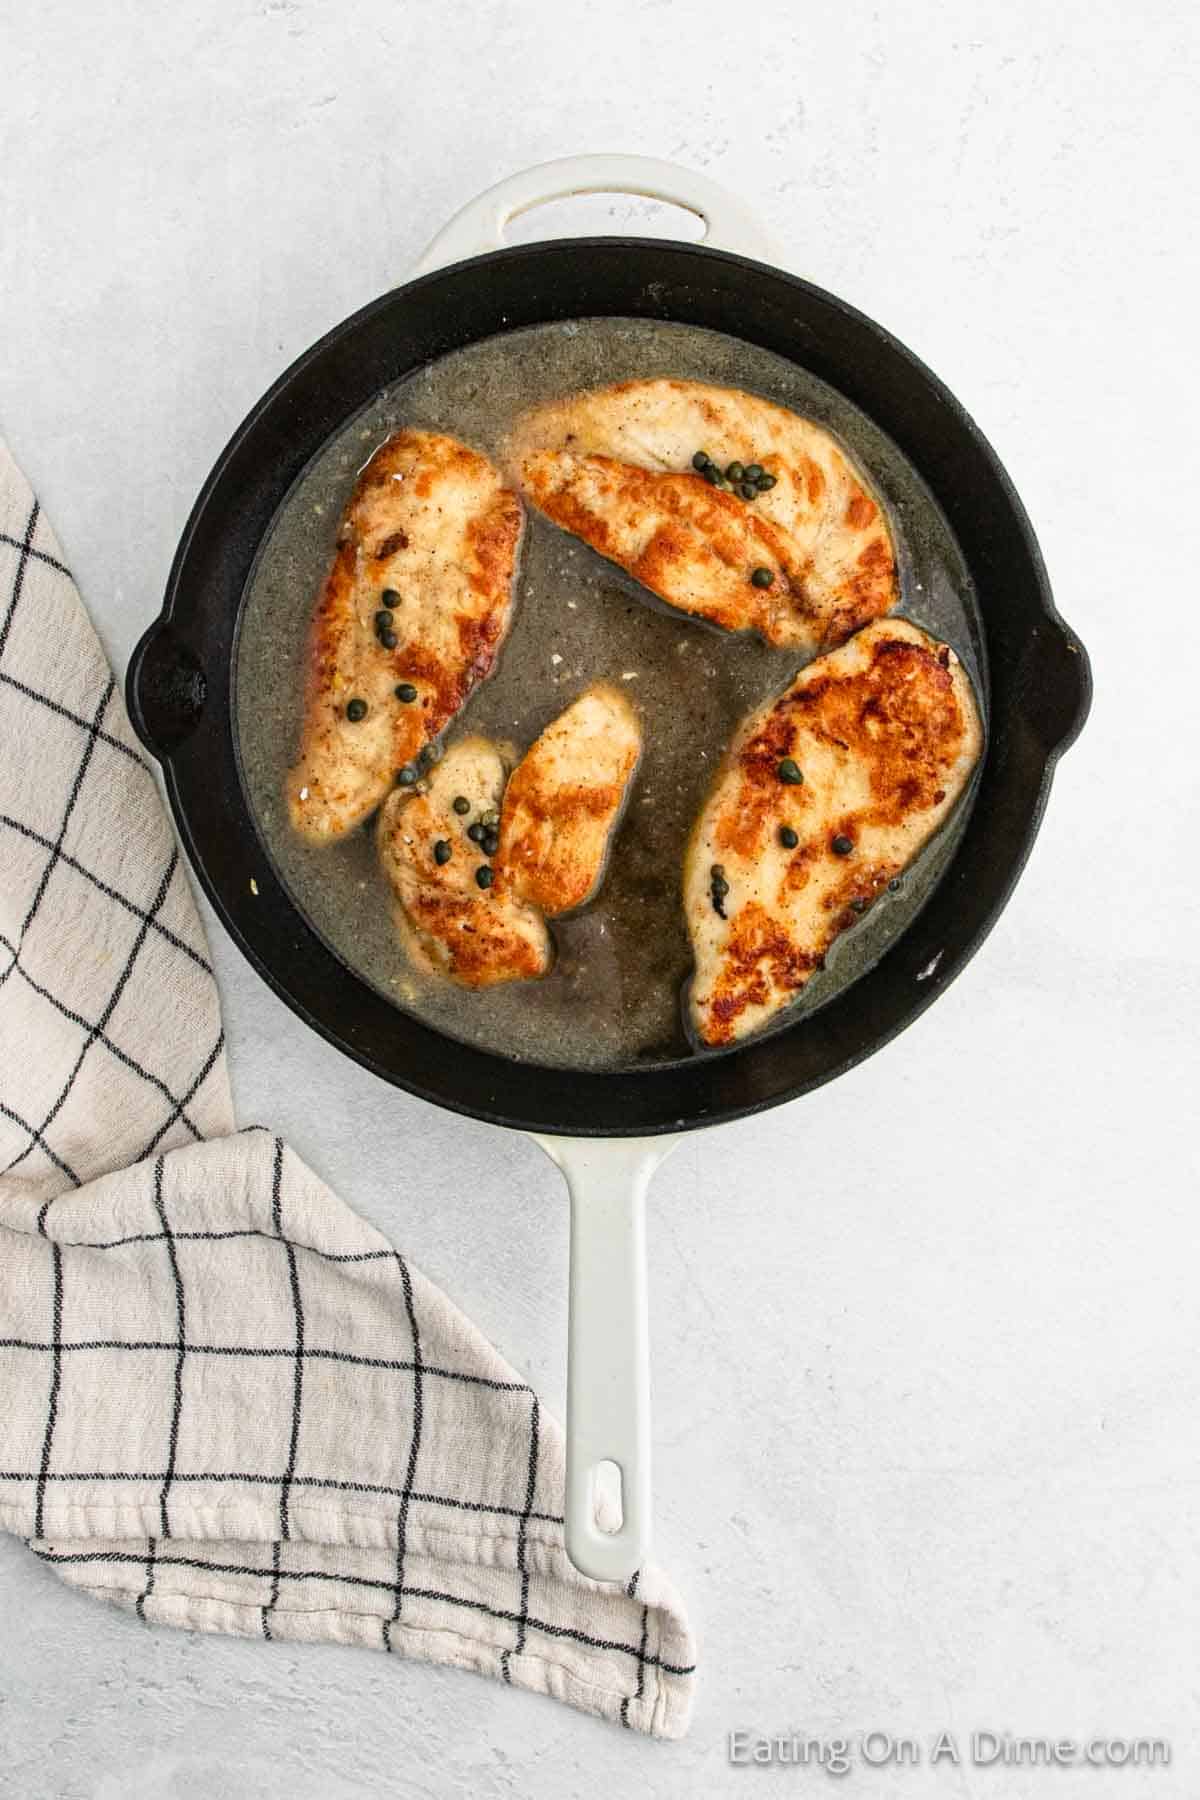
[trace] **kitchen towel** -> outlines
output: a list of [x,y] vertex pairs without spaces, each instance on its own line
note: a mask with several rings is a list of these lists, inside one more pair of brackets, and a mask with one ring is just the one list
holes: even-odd
[[474,1670],[566,1701],[647,1734],[678,1737],[688,1725],[694,1656],[687,1620],[666,1578],[648,1566],[624,1588],[588,1581],[567,1560],[563,1538],[564,1454],[561,1432],[530,1389],[453,1305],[267,1129],[236,1130],[224,1056],[219,1000],[200,921],[152,772],[132,735],[113,676],[36,498],[0,444],[0,1528],[21,1536],[57,1576],[147,1621],[289,1641],[339,1641]]

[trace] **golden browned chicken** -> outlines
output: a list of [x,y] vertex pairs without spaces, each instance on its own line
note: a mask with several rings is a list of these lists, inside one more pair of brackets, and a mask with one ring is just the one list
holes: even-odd
[[664,602],[732,631],[753,630],[773,644],[809,651],[830,647],[893,607],[898,597],[893,544],[881,507],[834,438],[810,420],[749,393],[687,380],[628,381],[571,396],[536,409],[519,421],[506,454],[526,495],[547,517],[620,565]]
[[301,752],[288,777],[287,798],[292,825],[308,842],[322,844],[337,840],[366,819],[388,793],[396,777],[441,731],[492,667],[509,625],[523,510],[490,461],[450,436],[405,428],[382,444],[362,470],[343,519],[335,555],[312,622]]
[[552,964],[552,943],[540,913],[494,882],[494,869],[478,838],[496,826],[506,771],[496,747],[481,737],[469,737],[453,747],[416,790],[399,786],[384,805],[377,825],[380,860],[397,899],[397,925],[417,966],[441,973],[467,987],[480,988],[543,975]]
[[763,1026],[803,988],[840,933],[853,924],[926,843],[954,806],[981,754],[983,729],[970,683],[955,653],[903,619],[869,625],[840,649],[810,663],[787,691],[746,720],[731,745],[691,836],[685,859],[684,904],[696,960],[689,1000],[691,1027],[705,1045],[729,1045]]
[[593,895],[602,880],[608,851],[639,758],[641,741],[637,716],[622,695],[604,683],[590,687],[545,729],[505,785],[505,769],[497,747],[478,735],[455,745],[417,787],[399,787],[381,810],[378,837],[380,859],[399,903],[398,924],[415,961],[472,988],[542,976],[552,964],[553,948],[544,920],[579,907]]
[[617,688],[598,682],[587,689],[542,732],[514,772],[505,791],[501,816],[497,870],[498,883],[551,917],[579,908],[590,898],[602,880],[608,851],[641,751],[641,731],[635,710]]

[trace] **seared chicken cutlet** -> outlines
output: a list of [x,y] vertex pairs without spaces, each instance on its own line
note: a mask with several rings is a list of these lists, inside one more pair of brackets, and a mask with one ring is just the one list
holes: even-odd
[[662,601],[732,631],[755,631],[771,643],[810,652],[837,645],[865,623],[890,611],[898,597],[894,552],[886,519],[863,478],[828,432],[793,412],[751,394],[692,381],[663,379],[626,382],[565,398],[534,410],[518,422],[507,453],[526,496],[551,520],[627,570]]
[[552,964],[553,948],[544,920],[584,904],[602,881],[608,850],[640,752],[640,730],[632,708],[619,692],[599,683],[590,688],[547,727],[505,785],[505,767],[496,746],[479,736],[457,743],[416,791],[398,788],[382,809],[378,837],[380,859],[400,905],[399,926],[416,961],[471,988],[542,976]]
[[908,864],[946,818],[965,787],[982,749],[982,727],[970,683],[955,653],[903,619],[869,625],[840,649],[810,663],[787,691],[746,720],[730,747],[689,842],[684,868],[684,903],[696,961],[688,1004],[693,1031],[707,1045],[731,1044],[763,1026],[803,988],[837,938]]
[[288,774],[287,797],[292,825],[311,844],[329,844],[362,823],[387,795],[397,774],[441,731],[491,669],[509,626],[522,517],[520,502],[488,460],[450,436],[406,428],[383,443],[362,470],[340,527],[336,551],[311,627],[305,711],[299,760]]
[[505,793],[501,816],[497,870],[498,882],[551,917],[576,909],[590,898],[602,879],[608,851],[641,751],[641,733],[635,710],[618,690],[602,682],[588,688],[542,732],[512,775]]
[[419,965],[475,989],[543,975],[552,963],[552,944],[540,913],[497,886],[480,887],[477,871],[490,867],[483,849],[467,835],[468,828],[497,817],[506,774],[497,748],[481,737],[471,737],[454,746],[431,772],[422,790],[396,789],[383,807],[377,827],[380,860],[399,903],[398,923],[410,952]]

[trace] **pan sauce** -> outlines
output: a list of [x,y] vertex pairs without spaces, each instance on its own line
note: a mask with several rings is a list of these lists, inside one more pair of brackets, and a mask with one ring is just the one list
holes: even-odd
[[[386,390],[329,441],[296,482],[263,543],[243,603],[236,663],[235,713],[244,781],[267,850],[292,896],[324,939],[355,973],[444,1033],[515,1058],[581,1068],[621,1067],[696,1055],[683,1029],[680,996],[691,962],[680,896],[683,847],[726,743],[746,714],[791,681],[804,658],[714,630],[658,605],[626,575],[534,513],[527,519],[513,627],[492,678],[477,690],[444,738],[482,731],[518,756],[587,683],[602,677],[621,686],[641,715],[645,751],[599,896],[580,915],[553,923],[557,963],[543,980],[470,993],[414,969],[393,927],[390,892],[375,858],[372,824],[330,849],[310,849],[290,830],[282,797],[285,773],[297,749],[308,620],[331,557],[337,524],[359,469],[382,438],[402,424],[446,430],[496,457],[518,412],[573,388],[664,374],[750,389],[818,421],[844,442],[888,510],[897,547],[903,612],[959,652],[985,706],[982,630],[962,554],[928,490],[894,445],[849,401],[794,363],[722,334],[656,320],[596,319],[519,330],[451,353]],[[790,1025],[835,996],[877,960],[917,911],[944,869],[966,821],[969,798],[908,872],[900,893],[882,898],[842,940],[784,1020]]]

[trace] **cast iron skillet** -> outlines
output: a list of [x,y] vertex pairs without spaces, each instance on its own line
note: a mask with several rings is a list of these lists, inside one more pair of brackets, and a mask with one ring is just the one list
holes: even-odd
[[[202,886],[234,939],[279,996],[339,1048],[386,1080],[445,1107],[539,1135],[567,1174],[573,1193],[568,1548],[587,1573],[624,1578],[643,1559],[650,1525],[639,1199],[653,1161],[643,1144],[586,1146],[567,1139],[645,1139],[745,1116],[808,1092],[859,1062],[910,1024],[944,989],[982,942],[1012,892],[1042,819],[1056,760],[1085,723],[1091,688],[1087,654],[1056,611],[1033,531],[1005,470],[962,407],[926,367],[884,329],[831,294],[765,263],[703,245],[623,238],[552,241],[456,259],[499,236],[514,212],[565,192],[622,191],[667,197],[702,215],[713,236],[759,249],[763,238],[733,198],[701,178],[645,158],[576,158],[515,177],[463,210],[424,259],[453,261],[373,301],[307,351],[255,406],[221,455],[192,511],[170,573],[163,610],[135,648],[127,678],[128,709],[143,743],[160,759],[175,820]],[[294,906],[263,849],[238,772],[231,690],[238,615],[254,557],[282,499],[325,440],[378,391],[430,359],[499,331],[598,314],[669,319],[734,335],[801,363],[848,397],[890,435],[934,492],[959,542],[977,590],[990,672],[990,740],[970,820],[949,868],[901,939],[845,993],[796,1026],[714,1058],[629,1072],[571,1071],[516,1062],[446,1037],[391,1004],[343,964]],[[595,1531],[591,1498],[595,1463],[612,1457],[622,1469],[625,1524],[614,1534]]]

